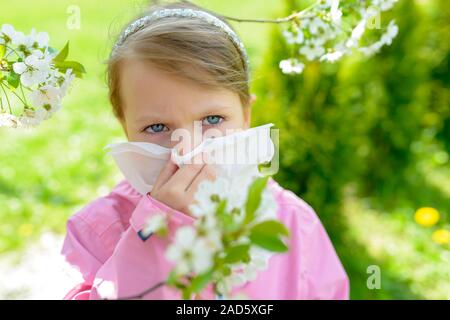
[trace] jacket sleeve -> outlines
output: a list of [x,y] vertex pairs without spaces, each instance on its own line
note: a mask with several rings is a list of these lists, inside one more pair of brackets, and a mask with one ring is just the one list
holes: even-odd
[[95,278],[98,271],[110,257],[114,251],[116,246],[127,226],[128,219],[142,196],[130,186],[126,180],[121,180],[108,195],[96,199],[85,206],[67,220],[66,227],[66,235],[60,253],[68,265],[74,268],[80,279],[80,283],[69,291],[63,299],[88,299],[90,287],[92,287]]
[[100,250],[104,250],[102,241],[92,228],[80,217],[75,215],[74,215],[68,219],[67,226],[67,232],[62,246],[61,253],[65,258],[66,262],[75,267],[80,272],[83,279],[83,282],[74,287],[65,295],[64,300],[76,300],[87,299],[91,287],[97,271],[102,264],[101,258],[98,253]]
[[[161,258],[164,254],[167,239],[157,239],[150,240],[151,236],[141,232],[149,218],[155,215],[166,215],[169,226],[169,232],[174,229],[176,225],[182,225],[193,222],[193,218],[182,212],[174,209],[147,194],[139,200],[129,219],[130,225],[118,241],[113,252],[96,276],[103,281],[94,281],[89,298],[90,300],[109,299],[119,299],[141,293],[151,285],[159,283],[166,278],[172,264]],[[147,294],[143,299],[159,299],[166,298],[170,288],[163,288]]]

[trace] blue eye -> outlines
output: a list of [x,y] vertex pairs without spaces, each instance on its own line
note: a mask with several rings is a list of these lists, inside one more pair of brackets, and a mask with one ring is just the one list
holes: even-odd
[[[213,116],[208,116],[203,119],[203,123],[201,124],[206,125],[214,125],[220,123],[224,118],[221,116],[215,115],[211,115]],[[206,122],[205,124],[204,122],[205,120]]]
[[160,123],[156,124],[153,124],[149,126],[144,129],[146,132],[149,129],[151,129],[150,133],[158,133],[164,131],[165,125]]

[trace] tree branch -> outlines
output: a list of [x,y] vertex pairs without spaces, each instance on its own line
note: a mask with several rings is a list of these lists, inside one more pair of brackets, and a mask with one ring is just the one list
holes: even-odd
[[[118,298],[118,300],[130,300],[141,299],[147,294],[161,287],[167,283],[164,281],[163,281],[147,289],[139,294],[132,296]],[[105,299],[103,300],[107,300],[109,299]]]
[[222,18],[232,21],[241,22],[262,23],[272,23],[279,24],[289,22],[293,20],[298,18],[305,19],[310,19],[314,17],[314,15],[306,15],[302,17],[304,13],[304,11],[295,13],[283,18],[271,19],[249,19],[237,18],[221,15],[219,16]]
[[[303,16],[306,13],[318,5],[316,1],[301,11],[295,12],[287,17],[274,19],[248,19],[231,17],[219,14],[215,12],[214,14],[219,17],[232,21],[240,22],[263,23],[275,23],[277,24],[289,22],[293,20],[301,18],[304,19],[310,19],[316,16],[315,15]],[[191,1],[187,0],[182,0],[181,2],[187,3],[196,6]],[[160,1],[156,0],[151,1],[156,4]]]

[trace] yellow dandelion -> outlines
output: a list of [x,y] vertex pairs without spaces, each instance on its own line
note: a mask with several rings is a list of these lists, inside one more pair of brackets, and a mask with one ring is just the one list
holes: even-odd
[[446,244],[450,243],[450,231],[443,229],[439,229],[435,231],[434,231],[432,235],[432,239],[435,243],[442,244]]
[[414,218],[416,222],[417,223],[425,227],[430,227],[434,225],[439,221],[440,217],[439,213],[435,208],[429,207],[423,207],[418,209],[415,213]]

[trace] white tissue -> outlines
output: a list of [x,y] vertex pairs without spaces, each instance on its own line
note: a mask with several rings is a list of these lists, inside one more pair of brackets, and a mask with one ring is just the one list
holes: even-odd
[[208,163],[214,166],[217,176],[229,179],[244,175],[259,175],[258,165],[270,161],[274,154],[274,145],[270,137],[270,128],[274,125],[271,123],[257,127],[251,128],[220,137],[204,139],[199,145],[187,154],[179,155],[176,148],[167,148],[156,144],[144,142],[122,142],[109,144],[103,148],[110,148],[108,154],[112,156],[123,175],[136,190],[143,195],[151,191],[159,174],[172,154],[173,161],[180,167],[191,162],[195,155],[205,151],[208,155]]

